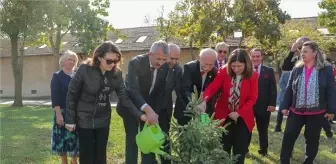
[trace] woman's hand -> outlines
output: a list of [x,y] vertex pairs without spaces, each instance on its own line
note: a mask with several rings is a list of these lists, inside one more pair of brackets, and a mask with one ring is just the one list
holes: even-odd
[[60,126],[64,126],[64,119],[61,113],[56,113],[56,123]]
[[76,128],[76,124],[65,124],[65,128],[69,131],[71,132],[75,130]]
[[332,114],[326,113],[324,117],[329,121],[333,120],[333,119],[335,115],[336,114]]
[[240,115],[236,112],[231,112],[229,115],[230,118],[236,122],[237,122],[237,120],[239,116]]
[[284,109],[283,108],[282,113],[284,116],[288,116],[289,112],[288,109]]
[[145,123],[147,121],[147,117],[146,114],[142,114],[140,118],[140,120],[144,121]]

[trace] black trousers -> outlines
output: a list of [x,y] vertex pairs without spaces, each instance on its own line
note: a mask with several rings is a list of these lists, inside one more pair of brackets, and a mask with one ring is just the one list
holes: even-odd
[[324,114],[312,115],[298,115],[292,112],[290,112],[288,117],[284,134],[282,142],[282,146],[281,150],[280,159],[282,164],[289,164],[290,162],[291,153],[292,153],[295,143],[295,142],[299,135],[303,126],[305,126],[304,136],[306,140],[306,151],[305,149],[306,157],[304,163],[307,164],[313,164],[313,162],[316,156],[318,151],[320,134],[322,127],[323,122],[325,118],[324,119]]
[[255,117],[257,128],[259,136],[259,147],[261,152],[267,153],[268,145],[268,130],[270,119],[270,114],[262,115],[260,115],[256,114]]
[[[167,112],[169,111],[164,109],[160,112],[159,117],[159,123],[160,127],[167,135],[168,137],[169,135],[169,134],[171,119],[172,115],[169,113],[173,113],[171,112]],[[163,151],[167,153],[170,153],[170,143],[167,141],[166,140],[165,146]],[[166,159],[162,157],[161,158],[161,164],[171,164],[171,161]]]
[[78,127],[78,132],[80,151],[80,156],[79,161],[80,159],[80,164],[106,164],[106,149],[109,133],[109,127],[105,128],[91,129],[79,128]]
[[277,113],[276,123],[276,127],[274,128],[278,128],[281,129],[281,127],[283,120],[283,115],[281,110],[278,110]]
[[[127,114],[128,115],[123,115],[123,120],[126,136],[125,160],[125,164],[137,164],[138,162],[138,147],[137,147],[135,138],[139,131],[139,126],[141,130],[144,126],[144,122],[140,122],[130,114],[129,115]],[[167,112],[161,112],[159,115],[159,124],[161,128],[164,132],[168,134],[170,127],[170,121],[171,115],[169,118]],[[155,159],[155,154],[152,153],[146,154],[141,153],[141,163],[144,164],[157,164],[156,157]],[[163,164],[168,163],[171,161],[163,159]],[[164,151],[169,153],[169,147],[165,147]]]
[[233,155],[240,155],[238,159],[237,164],[244,164],[245,158],[246,153],[248,152],[248,148],[250,143],[251,134],[248,129],[243,119],[239,117],[237,121],[237,123],[235,123],[232,119],[228,118],[225,120],[224,124],[231,123],[227,128],[227,134],[224,133],[222,137],[222,141],[224,150],[230,154],[232,149]]
[[139,121],[129,113],[126,114],[122,116],[124,125],[126,139],[125,142],[126,146],[125,147],[125,164],[138,164],[138,147],[137,147],[135,138],[138,132],[139,128]]

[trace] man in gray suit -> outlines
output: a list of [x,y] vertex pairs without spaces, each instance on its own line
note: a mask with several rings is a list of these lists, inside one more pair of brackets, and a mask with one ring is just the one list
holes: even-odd
[[[166,80],[165,93],[163,104],[161,111],[159,115],[159,123],[162,130],[167,134],[169,134],[170,124],[171,119],[173,111],[173,103],[172,94],[174,90],[176,94],[176,101],[178,101],[182,103],[184,103],[184,102],[181,95],[181,86],[182,72],[182,68],[178,63],[178,61],[180,57],[180,48],[175,44],[169,44],[170,53],[166,63],[169,67]],[[169,164],[172,162],[169,160],[162,159],[162,164]],[[167,143],[168,147],[167,145],[164,150],[166,152],[170,152],[169,143]]]
[[[149,54],[139,55],[133,58],[129,63],[128,67],[128,71],[125,82],[129,95],[136,106],[140,109],[146,113],[147,119],[149,124],[158,124],[163,102],[168,66],[165,62],[169,54],[169,48],[167,43],[163,41],[157,41],[152,44]],[[135,141],[135,137],[138,132],[139,126],[141,130],[144,122],[137,121],[119,102],[117,105],[117,112],[123,119],[126,136],[126,148],[125,152],[126,164],[137,164],[138,153],[138,149]],[[157,163],[155,159],[155,155],[151,153],[147,155],[142,154],[142,164],[153,164]]]

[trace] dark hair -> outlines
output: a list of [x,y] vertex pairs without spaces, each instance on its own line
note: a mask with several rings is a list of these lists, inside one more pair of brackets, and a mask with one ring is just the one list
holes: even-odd
[[120,63],[122,60],[122,55],[120,50],[118,46],[116,45],[111,41],[105,41],[96,48],[93,53],[90,63],[91,66],[94,66],[99,67],[100,63],[98,57],[102,58],[105,57],[106,53],[115,53],[119,56],[117,56],[120,62],[117,64],[115,68],[119,68]]
[[260,48],[254,48],[249,52],[251,53],[257,51],[259,51],[263,57],[265,54],[265,52]]
[[244,63],[245,64],[245,68],[243,74],[241,75],[245,78],[250,78],[252,75],[253,74],[252,63],[248,54],[246,50],[238,48],[233,51],[229,57],[228,62],[227,71],[230,77],[235,77],[236,75],[233,71],[231,67],[231,66],[233,62],[237,62]]

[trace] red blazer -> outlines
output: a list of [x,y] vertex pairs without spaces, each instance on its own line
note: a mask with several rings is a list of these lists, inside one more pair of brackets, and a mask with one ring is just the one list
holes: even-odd
[[[221,88],[221,94],[216,103],[214,113],[215,111],[215,119],[225,119],[231,111],[228,107],[228,102],[230,93],[231,83],[231,78],[227,72],[227,66],[221,67],[218,71],[217,75],[214,80],[204,91],[203,96],[207,100],[213,96]],[[253,107],[257,101],[258,95],[258,73],[254,72],[252,76],[248,79],[243,79],[241,88],[239,110],[237,111],[240,116],[246,124],[251,133],[255,124],[254,121],[254,116]]]

